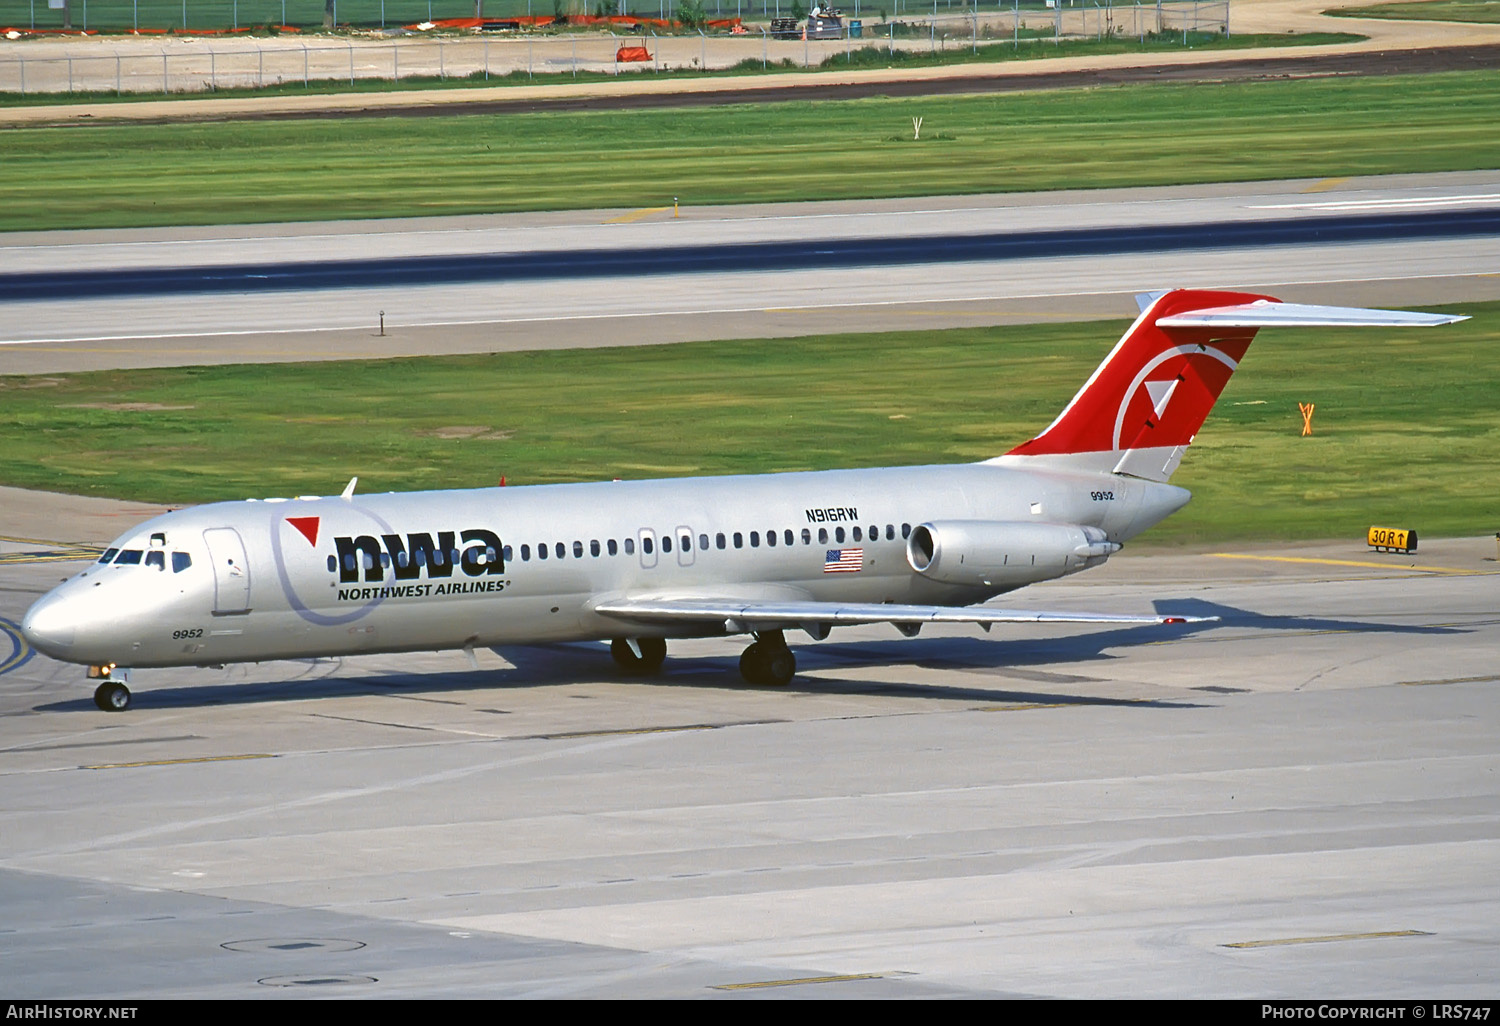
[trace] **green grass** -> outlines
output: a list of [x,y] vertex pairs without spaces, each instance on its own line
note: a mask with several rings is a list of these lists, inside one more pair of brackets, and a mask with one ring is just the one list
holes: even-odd
[[1330,15],[1344,17],[1367,17],[1402,20],[1448,21],[1493,24],[1500,23],[1500,0],[1424,0],[1420,2],[1383,3],[1362,7],[1336,9],[1325,12]]
[[[686,205],[1134,186],[1500,167],[1500,136],[1474,126],[1500,123],[1500,72],[1482,71],[1407,77],[1119,87],[968,97],[934,97],[634,111],[175,124],[114,124],[7,130],[0,145],[0,230],[224,223],[661,205],[676,195]],[[910,142],[911,117],[923,116],[924,142]]]
[[[0,483],[164,503],[336,492],[356,473],[364,491],[483,486],[505,474],[511,484],[969,461],[999,454],[1044,427],[1103,357],[1127,321],[339,363],[256,365],[0,377]],[[1500,440],[1500,303],[1464,305],[1470,322],[1436,329],[1279,330],[1262,333],[1173,481],[1194,490],[1195,502],[1150,535],[1157,542],[1356,536],[1372,523],[1391,523],[1439,536],[1500,530],[1500,493],[1495,486]],[[1302,438],[1298,402],[1316,402],[1313,437]],[[840,401],[826,397],[829,374],[840,378]]]

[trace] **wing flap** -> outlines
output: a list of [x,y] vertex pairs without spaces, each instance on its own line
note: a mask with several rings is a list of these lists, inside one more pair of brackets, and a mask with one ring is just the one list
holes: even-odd
[[613,618],[657,625],[722,622],[730,633],[824,625],[851,625],[889,622],[899,626],[928,623],[974,623],[987,626],[999,623],[1065,623],[1154,624],[1205,622],[1218,618],[1068,612],[968,607],[803,601],[772,601],[754,602],[702,599],[604,601],[593,608],[596,613]]

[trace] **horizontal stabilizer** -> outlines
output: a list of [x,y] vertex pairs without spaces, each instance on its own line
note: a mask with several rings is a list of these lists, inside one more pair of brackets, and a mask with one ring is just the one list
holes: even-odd
[[1258,300],[1252,303],[1197,309],[1160,318],[1155,323],[1164,328],[1190,327],[1341,326],[1389,326],[1434,326],[1467,320],[1468,316],[1378,309],[1287,303]]
[[1217,619],[1179,616],[1143,616],[969,607],[803,601],[716,601],[709,599],[616,600],[595,605],[594,612],[609,617],[659,625],[722,622],[730,633],[801,627],[805,624],[848,625],[889,622],[896,624],[951,623],[1067,623],[1156,624],[1202,622]]

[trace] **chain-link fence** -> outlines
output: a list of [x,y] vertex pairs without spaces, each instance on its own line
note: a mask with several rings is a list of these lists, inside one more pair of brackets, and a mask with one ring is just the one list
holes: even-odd
[[1046,46],[1060,39],[1088,36],[1176,33],[1195,8],[1224,10],[1225,4],[1113,4],[1111,22],[1096,5],[1027,19],[1018,9],[996,13],[971,9],[960,15],[894,19],[870,24],[848,17],[835,38],[812,38],[762,25],[728,31],[661,34],[648,25],[633,33],[600,29],[587,33],[372,37],[188,37],[130,38],[74,44],[57,53],[19,48],[0,58],[0,92],[28,95],[67,93],[182,93],[336,82],[478,79],[597,76],[692,70],[761,69],[863,63],[885,64],[882,54],[977,50],[981,45]]
[[[90,31],[209,32],[275,26],[310,30],[326,26],[387,29],[427,23],[478,18],[495,23],[491,28],[502,31],[506,20],[599,17],[681,20],[683,0],[0,0],[0,28],[49,31],[67,28]],[[1030,16],[1042,12],[1059,22],[1058,33],[1066,34],[1062,21],[1092,21],[1080,34],[1114,25],[1120,33],[1132,31],[1124,23],[1141,24],[1144,16],[1136,7],[1162,13],[1163,28],[1199,31],[1227,30],[1230,0],[1207,3],[1129,3],[1112,0],[1024,0],[854,0],[843,8],[846,17],[864,21],[931,15],[935,18],[964,11],[995,12],[1012,11]],[[804,16],[817,0],[690,0],[689,18],[754,20]]]

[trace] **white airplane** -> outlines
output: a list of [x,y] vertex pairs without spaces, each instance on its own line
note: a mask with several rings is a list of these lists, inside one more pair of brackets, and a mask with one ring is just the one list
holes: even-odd
[[974,605],[1017,588],[1100,565],[1128,540],[1185,505],[1190,493],[1167,483],[1260,326],[1325,325],[1417,326],[1464,320],[1444,315],[1291,304],[1246,293],[1179,290],[1145,295],[1139,317],[1050,427],[1004,455],[975,464],[359,495],[353,480],[340,496],[213,503],[153,517],[112,543],[95,564],[47,593],[29,609],[21,629],[32,646],[56,659],[89,665],[98,707],[118,712],[131,704],[124,667],[215,666],[233,662],[427,650],[460,650],[519,643],[607,640],[621,670],[641,675],[660,668],[669,638],[750,634],[739,668],[751,684],[786,684],[796,671],[783,631],[796,628],[821,641],[834,626],[889,622],[910,637],[926,623],[1169,623],[1195,618],[1017,610]]

